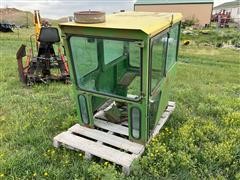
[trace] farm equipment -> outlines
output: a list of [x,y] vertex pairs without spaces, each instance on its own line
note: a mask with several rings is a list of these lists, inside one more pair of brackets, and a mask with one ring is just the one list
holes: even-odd
[[0,23],[0,32],[13,32],[13,30],[12,29],[16,26],[14,24],[4,23]]
[[221,10],[220,12],[216,13],[213,15],[212,16],[212,20],[213,22],[217,22],[218,23],[218,27],[224,28],[228,28],[229,27],[229,23],[231,19],[231,12],[227,12],[226,10]]
[[72,22],[60,24],[69,60],[70,59],[71,71],[74,82],[74,88],[77,104],[79,123],[70,128],[69,130],[58,135],[54,139],[54,146],[57,147],[64,145],[69,148],[84,151],[87,158],[93,155],[112,162],[122,166],[125,173],[129,173],[129,169],[134,159],[140,156],[144,150],[146,144],[158,133],[173,111],[175,107],[175,102],[169,102],[168,96],[175,73],[178,53],[179,37],[182,15],[178,13],[123,12],[106,16],[106,21],[99,23],[88,23],[88,24]]
[[[34,57],[32,41],[32,36],[30,38],[32,47],[26,55],[26,46],[22,45],[19,49],[16,55],[18,63],[18,68],[20,79],[22,82],[30,86],[38,82],[48,83],[48,82],[53,80],[56,81],[62,81],[68,84],[69,80],[69,71],[67,63],[64,56],[61,52],[60,46],[58,46],[58,55],[55,53],[54,44],[60,42],[60,38],[59,34],[58,29],[53,27],[50,27],[46,20],[41,22],[40,14],[39,11],[34,11],[35,34],[33,36],[35,36],[36,42],[37,55]],[[23,58],[27,55],[26,65],[24,67]]]

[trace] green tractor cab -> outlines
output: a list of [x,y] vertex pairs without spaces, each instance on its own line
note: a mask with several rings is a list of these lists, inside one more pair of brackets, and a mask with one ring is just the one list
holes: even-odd
[[126,12],[106,16],[106,20],[104,23],[86,24],[76,23],[72,22],[60,24],[67,54],[70,61],[71,77],[74,83],[74,89],[76,97],[80,128],[93,129],[107,133],[108,127],[112,127],[113,135],[118,135],[136,144],[144,145],[150,140],[157,125],[161,117],[168,105],[168,94],[170,90],[170,85],[173,80],[175,72],[178,53],[179,37],[180,27],[182,15],[178,13],[161,13],[139,12]]

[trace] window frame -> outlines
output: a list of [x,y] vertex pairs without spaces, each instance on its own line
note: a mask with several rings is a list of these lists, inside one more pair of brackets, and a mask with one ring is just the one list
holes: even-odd
[[[112,94],[99,91],[96,91],[87,89],[80,87],[78,82],[77,75],[75,67],[76,67],[74,61],[72,53],[72,49],[70,41],[71,37],[81,37],[98,39],[107,40],[116,40],[120,41],[137,42],[144,42],[144,40],[140,39],[136,39],[118,38],[112,38],[101,36],[86,35],[76,34],[69,34],[67,38],[67,41],[69,49],[69,53],[72,69],[72,73],[74,77],[74,83],[77,90],[83,91],[88,93],[95,94],[107,97],[110,97],[118,99],[125,100],[132,102],[139,102],[142,100],[143,88],[143,66],[143,48],[145,47],[139,47],[140,51],[140,68],[139,66],[140,72],[140,93],[138,98],[134,99],[122,96]],[[116,62],[115,61],[115,60],[110,63],[106,65],[109,65]],[[99,62],[98,64],[98,68],[94,70],[95,71],[99,69]],[[93,71],[85,75],[83,77],[91,73],[93,73]],[[102,65],[105,65],[105,63],[103,62],[104,64]]]

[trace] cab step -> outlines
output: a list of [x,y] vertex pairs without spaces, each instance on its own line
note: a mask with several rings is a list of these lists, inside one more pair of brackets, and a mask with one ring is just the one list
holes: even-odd
[[[120,124],[116,124],[99,119],[95,119],[95,129],[93,129],[76,124],[70,128],[66,131],[59,134],[53,140],[53,145],[57,148],[61,146],[74,150],[79,151],[85,152],[85,158],[90,159],[95,156],[121,166],[124,173],[128,175],[130,172],[130,168],[133,161],[137,158],[144,152],[145,146],[128,140],[128,123],[124,122]],[[167,108],[155,129],[154,130],[150,139],[157,135],[164,124],[169,118],[175,108],[175,102],[169,102]]]

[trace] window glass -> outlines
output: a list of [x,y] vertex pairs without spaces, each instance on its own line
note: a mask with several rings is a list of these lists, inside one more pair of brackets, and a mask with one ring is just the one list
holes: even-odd
[[97,44],[96,40],[91,38],[77,37],[71,37],[70,40],[71,48],[72,52],[72,56],[74,60],[74,63],[76,74],[78,78],[79,79],[86,74],[93,71],[94,70],[98,67],[97,46]]
[[129,58],[130,66],[136,67],[140,67],[140,61],[137,60],[140,59],[141,54],[140,53],[140,49],[137,44],[130,43],[129,45],[129,49],[130,53],[129,54]]
[[80,95],[79,98],[79,102],[81,114],[81,117],[84,124],[89,124],[89,118],[88,114],[87,105],[86,98],[82,95]]
[[131,111],[131,115],[132,127],[132,136],[137,139],[140,138],[140,125],[141,117],[141,113],[139,109],[135,107],[133,107]]
[[170,29],[168,44],[167,60],[166,63],[166,70],[168,71],[175,62],[176,62],[177,58],[177,52],[178,42],[179,28],[179,24],[174,26]]
[[167,39],[167,34],[163,35],[159,35],[155,37],[154,38],[152,41],[151,60],[152,60],[151,77],[151,90],[153,90],[156,86],[158,83],[162,78],[164,74],[164,67],[166,52],[166,45],[168,38]]
[[107,64],[122,56],[124,51],[123,52],[124,47],[123,45],[123,41],[109,40],[104,40],[104,60],[105,64]]
[[[121,40],[113,40],[96,38],[76,37],[71,37],[70,42],[72,57],[72,65],[75,70],[75,74],[74,78],[77,83],[78,87],[84,90],[101,93],[102,94],[110,95],[127,98],[128,99],[138,100],[141,96],[141,53],[141,49],[135,41]],[[134,66],[129,65],[131,61]]]

